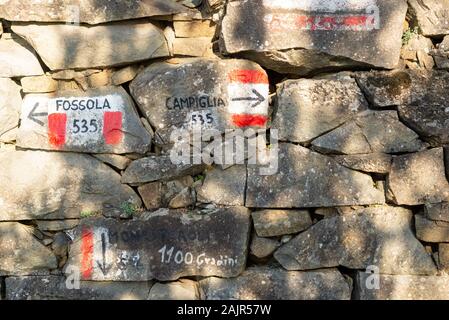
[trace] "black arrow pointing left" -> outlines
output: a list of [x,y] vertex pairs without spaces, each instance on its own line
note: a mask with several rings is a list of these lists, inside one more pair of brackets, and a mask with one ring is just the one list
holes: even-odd
[[233,101],[252,101],[256,102],[250,107],[254,108],[256,107],[265,101],[265,98],[255,89],[253,89],[252,92],[253,92],[255,96],[251,97],[247,97],[235,98],[231,100]]
[[34,106],[30,113],[28,115],[28,119],[35,122],[41,126],[44,126],[45,124],[44,122],[38,119],[38,117],[44,117],[48,116],[48,112],[44,112],[36,113],[36,109],[39,107],[39,103],[37,102]]

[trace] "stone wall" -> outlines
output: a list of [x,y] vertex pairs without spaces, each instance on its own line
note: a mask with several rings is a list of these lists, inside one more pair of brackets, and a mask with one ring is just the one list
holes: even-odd
[[[449,299],[449,148],[449,110],[446,103],[449,90],[449,0],[326,0],[228,0],[81,0],[5,0],[0,2],[0,299]],[[173,161],[177,143],[172,138],[179,128],[194,134],[198,128],[211,130],[225,137],[205,152],[215,161]],[[231,131],[243,139],[255,134],[259,143],[254,154],[248,149],[230,155],[234,162],[221,162],[219,152],[234,140],[227,137]],[[209,141],[201,136],[199,142],[187,135],[189,143],[201,147]]]

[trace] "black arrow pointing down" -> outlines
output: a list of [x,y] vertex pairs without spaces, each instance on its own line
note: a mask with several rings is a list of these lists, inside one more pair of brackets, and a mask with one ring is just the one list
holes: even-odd
[[111,270],[111,265],[108,265],[106,262],[106,237],[104,233],[101,234],[102,248],[102,262],[96,261],[98,267],[99,267],[105,277],[109,272],[110,268]]

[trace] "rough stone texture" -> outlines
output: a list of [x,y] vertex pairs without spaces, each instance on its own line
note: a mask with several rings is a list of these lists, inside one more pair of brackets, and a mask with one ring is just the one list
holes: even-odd
[[82,213],[99,212],[109,215],[118,216],[124,203],[128,203],[137,206],[141,205],[140,199],[129,186],[120,184],[120,175],[93,157],[81,154],[34,151],[6,151],[0,153],[0,162],[2,166],[0,173],[0,220],[60,219],[69,218],[79,218]]
[[349,77],[343,80],[323,79],[318,80],[310,79],[288,80],[277,87],[276,111],[272,126],[275,129],[279,130],[279,139],[294,142],[307,142],[339,126],[356,115],[358,113],[367,110],[368,106],[366,101],[354,80]]
[[186,38],[207,37],[213,37],[215,34],[216,25],[212,21],[208,20],[204,20],[200,21],[174,21],[174,26],[175,34],[177,38]]
[[80,289],[68,289],[66,285],[66,278],[61,276],[46,276],[42,277],[10,277],[6,279],[6,299],[11,300],[146,300],[151,286],[151,282],[98,282],[80,281]]
[[353,120],[348,122],[334,130],[314,140],[312,144],[315,148],[328,153],[357,154],[380,153],[396,153],[415,152],[423,149],[427,146],[420,140],[418,135],[413,131],[400,122],[396,111],[371,111],[359,116]]
[[416,232],[417,238],[423,241],[428,242],[434,243],[445,242],[449,242],[449,222],[439,221],[434,221],[426,218],[422,215],[415,215],[415,222]]
[[43,75],[39,76],[25,77],[21,79],[21,86],[24,93],[47,93],[54,92],[58,90],[58,82],[49,75]]
[[349,300],[351,293],[350,285],[337,269],[303,272],[287,271],[280,268],[258,267],[251,267],[245,271],[242,275],[236,278],[228,279],[223,279],[212,277],[199,281],[203,299],[210,300],[315,300]]
[[162,30],[150,23],[144,22],[131,22],[124,23],[89,27],[58,24],[53,25],[31,24],[13,24],[12,30],[27,40],[38,53],[44,62],[51,70],[102,67],[116,65],[160,57],[164,57],[169,55],[167,44]]
[[296,233],[303,231],[313,224],[309,212],[304,210],[262,210],[252,212],[252,216],[254,224],[254,227],[258,236],[263,237],[270,237]]
[[52,252],[38,241],[33,235],[33,228],[14,222],[0,222],[0,276],[9,275],[29,275],[48,272],[48,270],[57,268],[57,263],[56,258]]
[[163,184],[157,180],[156,182],[152,182],[138,187],[138,191],[145,205],[146,209],[151,210],[157,209],[163,206],[163,195],[165,192],[163,188]]
[[440,269],[444,271],[449,274],[449,243],[440,243],[439,246],[438,253],[439,261],[439,265]]
[[442,202],[444,203],[426,204],[425,205],[425,213],[427,218],[431,220],[449,222],[449,203],[447,202]]
[[116,85],[120,85],[127,82],[132,81],[137,75],[140,69],[140,66],[132,65],[133,66],[128,66],[117,71],[113,73],[112,77],[111,78],[112,84]]
[[151,288],[149,296],[149,300],[200,300],[199,293],[197,283],[194,281],[186,279],[182,279],[176,282],[160,283],[155,283]]
[[[86,91],[60,91],[56,93],[40,95],[32,94],[26,96],[22,106],[21,125],[18,132],[17,145],[24,148],[97,153],[129,153],[133,152],[144,153],[148,151],[151,145],[151,137],[148,131],[144,128],[136,111],[132,99],[122,87],[105,87],[100,89],[94,89]],[[59,132],[56,128],[62,115],[66,116],[64,132]],[[120,120],[119,124],[114,123],[112,116],[119,116]]]
[[[266,73],[260,66],[253,62],[244,60],[190,59],[178,59],[170,61],[152,64],[139,74],[131,83],[130,89],[142,112],[156,131],[156,135],[160,144],[170,144],[170,134],[176,129],[214,129],[224,133],[226,129],[232,129],[251,126],[264,129],[267,120],[268,112],[268,78]],[[242,98],[258,99],[258,101],[233,101]],[[255,82],[252,86],[243,82]],[[257,90],[257,96],[253,90]],[[153,90],[148,90],[149,86]]]
[[206,177],[201,187],[196,189],[199,202],[212,203],[224,205],[230,205],[243,206],[245,201],[246,173],[246,166],[242,165],[236,165],[224,170],[216,168],[206,172]]
[[123,170],[130,164],[132,160],[126,156],[114,154],[94,154],[93,156],[98,159],[105,163],[106,163],[118,169]]
[[[221,42],[221,50],[228,54],[249,52],[247,56],[262,64],[279,72],[296,73],[307,73],[316,69],[323,69],[331,67],[354,66],[363,63],[386,68],[393,68],[398,64],[401,45],[402,27],[407,9],[406,1],[396,1],[392,2],[388,0],[364,1],[359,4],[335,1],[290,2],[264,1],[261,6],[260,0],[230,1],[227,6],[226,15],[222,21]],[[354,16],[366,16],[366,25],[360,22],[353,26],[348,25],[342,17],[347,14]],[[335,18],[335,23],[323,24],[323,18],[319,18],[327,15]],[[375,10],[379,8],[379,17],[375,17]],[[309,19],[315,20],[312,24]],[[251,24],[246,23],[251,20]]]
[[40,231],[59,231],[71,229],[75,228],[79,223],[79,220],[75,219],[67,219],[65,220],[52,220],[48,221],[42,220],[37,221],[37,225]]
[[6,37],[4,33],[0,40],[0,77],[16,77],[27,76],[42,75],[44,72],[35,54],[31,50],[30,46],[26,42],[19,38],[10,36]]
[[[245,268],[249,236],[250,222],[248,209],[242,207],[231,207],[212,210],[207,214],[197,211],[184,213],[180,211],[162,209],[153,213],[144,214],[144,221],[135,220],[128,222],[120,223],[112,219],[92,219],[86,220],[74,231],[74,241],[71,248],[67,265],[77,266],[81,268],[82,278],[86,280],[143,281],[155,278],[161,281],[170,281],[186,276],[209,276],[234,277],[240,274]],[[86,252],[86,243],[93,243],[88,254],[92,257],[89,263],[83,263]]]
[[184,12],[186,8],[172,0],[144,0],[146,1],[132,0],[125,1],[117,0],[85,0],[77,1],[75,6],[73,0],[50,0],[29,2],[29,0],[8,0],[2,2],[0,9],[0,16],[12,21],[62,22],[96,24],[113,21],[142,18],[147,17],[169,15]]
[[371,177],[365,174],[348,169],[340,165],[331,158],[311,151],[300,146],[288,144],[279,144],[279,173],[269,176],[260,176],[257,167],[248,166],[248,175],[246,199],[246,205],[250,207],[266,208],[323,207],[354,205],[381,204],[385,202],[384,194],[379,190],[373,187],[373,182]]
[[449,34],[449,0],[408,0],[411,15],[416,18],[421,32],[426,36],[436,36],[440,35]]
[[195,175],[202,172],[205,168],[205,165],[182,164],[174,164],[169,155],[161,155],[159,156],[151,156],[133,161],[126,169],[122,176],[122,183],[141,184],[161,180],[169,180],[188,175]]
[[362,300],[449,300],[449,276],[425,276],[403,275],[379,275],[379,289],[371,289],[367,288],[366,283],[371,283],[370,273],[360,272],[357,275],[356,287],[355,288],[358,298]]
[[266,258],[272,255],[272,254],[280,245],[280,244],[277,240],[268,238],[259,237],[255,234],[253,234],[250,247],[250,253],[257,258],[261,259]]
[[173,44],[173,53],[178,56],[199,57],[213,57],[214,54],[212,48],[212,37],[198,37],[196,38],[178,38],[174,39]]
[[13,81],[9,79],[5,78],[0,78],[0,142],[7,142],[12,141],[16,139],[17,129],[19,122],[20,107],[22,100],[20,92],[21,88]]
[[335,156],[334,159],[342,165],[354,170],[358,170],[364,172],[386,174],[389,173],[391,167],[392,161],[392,156],[387,154],[379,153],[371,153],[364,155],[347,155]]
[[388,177],[387,185],[393,201],[397,204],[408,205],[416,205],[428,203],[436,203],[449,200],[449,184],[446,178],[444,164],[442,147],[408,155],[399,156],[394,158],[390,173]]
[[364,269],[368,266],[375,265],[379,267],[380,273],[393,274],[435,274],[436,268],[431,257],[426,252],[424,248],[415,237],[411,228],[412,212],[404,208],[384,206],[386,207],[372,207],[360,210],[340,216],[323,219],[304,232],[300,234],[275,252],[274,256],[286,270],[305,270],[329,267],[343,266],[353,269]]

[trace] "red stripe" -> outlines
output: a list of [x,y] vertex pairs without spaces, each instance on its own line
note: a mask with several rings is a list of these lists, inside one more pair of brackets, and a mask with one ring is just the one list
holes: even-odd
[[64,113],[55,113],[48,116],[48,133],[49,143],[56,147],[64,146],[66,138],[66,133],[67,115]]
[[122,127],[122,112],[104,112],[104,123],[103,134],[106,144],[112,145],[119,144],[122,140],[123,136]]
[[233,70],[233,71],[229,73],[229,81],[233,82],[248,83],[255,83],[268,84],[269,82],[267,74],[263,71],[257,70]]
[[241,127],[257,126],[262,127],[266,125],[268,118],[267,116],[261,115],[241,114],[234,114],[236,115],[232,115],[232,122],[238,127],[243,128]]
[[81,274],[83,279],[90,279],[92,275],[93,269],[93,249],[94,243],[93,238],[93,234],[92,230],[88,228],[84,228],[82,231],[81,256],[82,256],[81,265]]

